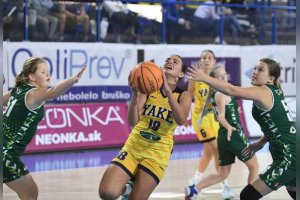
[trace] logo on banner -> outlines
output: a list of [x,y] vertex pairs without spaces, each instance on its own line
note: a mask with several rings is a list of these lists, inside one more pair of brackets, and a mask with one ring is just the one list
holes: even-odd
[[[127,75],[123,74],[129,70],[124,67],[130,64],[126,61],[130,62],[132,58],[132,50],[128,49],[124,50],[122,56],[122,51],[117,55],[103,55],[95,54],[91,55],[91,52],[83,49],[72,49],[54,48],[49,50],[51,55],[37,55],[44,59],[48,63],[51,76],[54,82],[64,79],[73,75],[84,65],[87,64],[88,66],[86,76],[91,80],[95,79],[95,83],[100,80],[118,80],[123,78],[121,77],[125,77],[124,80],[127,80]],[[11,57],[11,73],[14,78],[21,70],[24,60],[31,56],[35,56],[31,49],[22,47],[14,50]]]

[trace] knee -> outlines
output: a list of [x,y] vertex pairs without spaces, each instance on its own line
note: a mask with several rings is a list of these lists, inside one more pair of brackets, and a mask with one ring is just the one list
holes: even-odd
[[114,200],[118,198],[121,194],[117,194],[115,190],[111,189],[100,187],[98,191],[100,198],[104,200]]
[[248,168],[249,172],[258,174],[258,168],[259,170],[258,164],[256,158],[257,157],[255,157],[251,158],[248,162],[247,160],[246,164]]
[[38,194],[39,192],[37,187],[35,191],[33,191],[32,195],[32,199],[38,199]]
[[38,198],[38,189],[37,187],[33,187],[31,188],[25,192],[24,193],[22,192],[23,193],[18,193],[18,195],[20,198],[21,199],[37,200]]
[[65,22],[66,20],[66,15],[64,14],[60,14],[59,17],[59,21],[61,22]]
[[85,14],[84,16],[84,20],[85,22],[89,22],[89,15]]

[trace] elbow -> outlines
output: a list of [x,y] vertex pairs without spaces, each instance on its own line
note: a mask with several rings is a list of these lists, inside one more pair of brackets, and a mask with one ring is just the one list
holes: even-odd
[[136,120],[129,117],[128,118],[128,124],[132,127],[133,127],[138,123],[139,119],[136,119]]
[[185,118],[181,118],[176,120],[175,118],[175,123],[176,121],[177,125],[181,126],[182,125],[186,125],[187,123],[187,119]]

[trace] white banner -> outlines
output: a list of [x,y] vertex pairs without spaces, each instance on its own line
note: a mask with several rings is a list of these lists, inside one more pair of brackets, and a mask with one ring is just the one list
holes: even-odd
[[8,65],[8,47],[7,42],[3,42],[3,61],[2,65],[3,71],[3,77],[5,81],[3,84],[3,93],[6,93],[8,90],[8,70],[10,67]]
[[254,67],[258,61],[262,58],[268,58],[273,59],[281,64],[282,69],[280,78],[283,90],[286,96],[295,96],[296,94],[296,45],[279,45],[281,46],[274,45],[270,45],[266,46],[257,46],[241,47],[241,59],[242,75],[241,73],[242,86],[251,86],[250,79],[251,75]]
[[[58,82],[73,75],[78,72],[80,67],[85,64],[89,65],[86,72],[77,86],[105,85],[116,86],[122,86],[127,85],[128,75],[130,71],[135,65],[137,61],[136,46],[134,45],[122,44],[124,45],[116,44],[90,43],[64,43],[28,42],[13,42],[11,43],[4,43],[4,55],[3,64],[8,72],[8,87],[13,87],[16,75],[19,74],[22,69],[24,61],[31,56],[43,57],[48,62],[51,75],[51,85],[54,85]],[[5,54],[7,55],[7,59],[5,59]]]

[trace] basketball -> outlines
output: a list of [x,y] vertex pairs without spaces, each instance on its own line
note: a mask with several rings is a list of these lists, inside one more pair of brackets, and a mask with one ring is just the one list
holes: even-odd
[[149,94],[157,91],[161,88],[163,81],[162,73],[161,70],[155,63],[151,62],[141,62],[135,68],[132,72],[131,76],[131,80],[134,87],[140,92],[145,94]]

